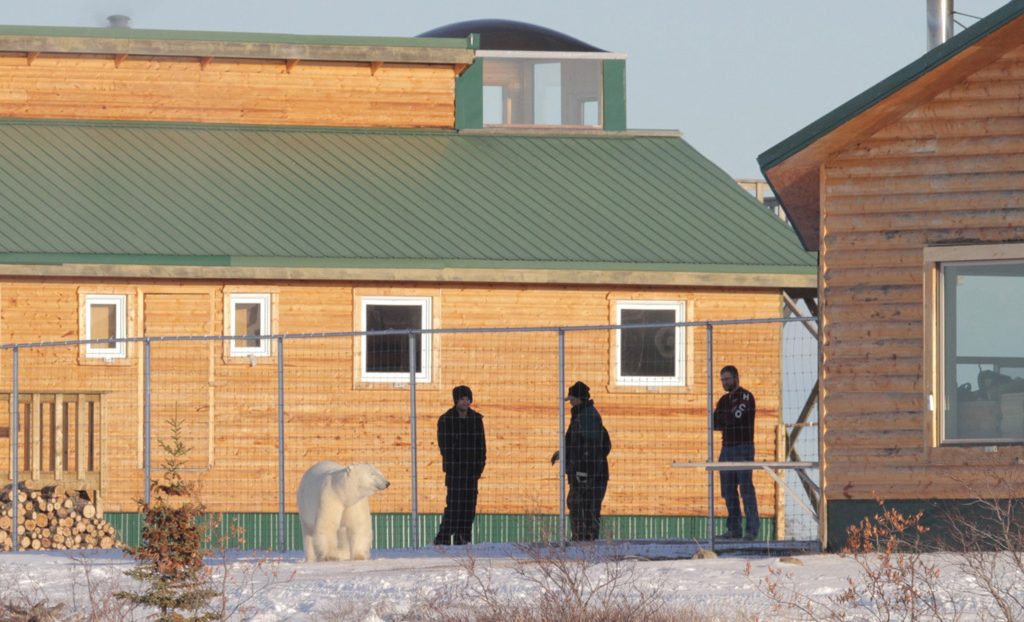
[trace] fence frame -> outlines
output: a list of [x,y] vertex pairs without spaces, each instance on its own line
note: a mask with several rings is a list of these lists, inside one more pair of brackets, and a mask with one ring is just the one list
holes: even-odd
[[[665,323],[580,325],[576,326],[397,329],[370,331],[339,331],[258,335],[259,340],[276,340],[278,459],[278,550],[286,552],[285,416],[284,341],[290,340],[407,335],[409,340],[409,380],[411,455],[410,543],[414,549],[422,546],[419,530],[416,391],[416,336],[427,334],[556,333],[558,356],[559,452],[565,456],[565,337],[568,332],[601,331],[646,328],[705,328],[706,337],[708,461],[704,463],[672,462],[674,468],[697,467],[706,468],[708,497],[707,528],[709,548],[714,549],[714,472],[723,470],[764,469],[777,481],[781,481],[770,469],[797,469],[813,504],[817,505],[816,517],[822,517],[821,473],[818,462],[787,460],[796,455],[790,444],[804,427],[818,396],[818,381],[811,390],[792,435],[787,437],[786,462],[717,463],[714,457],[714,365],[714,327],[765,324],[777,324],[783,328],[790,323],[800,323],[817,339],[817,332],[809,325],[817,318],[796,315],[787,317],[691,321]],[[252,335],[176,335],[170,336],[124,337],[112,340],[121,343],[143,343],[144,444],[143,448],[144,498],[147,505],[151,502],[151,465],[152,342],[252,340]],[[108,339],[70,340],[0,344],[0,351],[12,350],[11,431],[12,491],[17,491],[19,482],[18,443],[19,352],[27,349],[109,343]],[[566,484],[564,461],[559,459],[559,536],[563,544],[567,541]],[[12,503],[12,550],[17,551],[19,518],[16,503]],[[806,475],[807,468],[819,468],[819,479],[815,488]],[[820,370],[820,344],[816,361]],[[810,495],[816,487],[817,499]]]

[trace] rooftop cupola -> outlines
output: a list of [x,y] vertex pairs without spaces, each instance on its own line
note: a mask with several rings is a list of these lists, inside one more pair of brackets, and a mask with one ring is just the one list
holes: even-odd
[[456,126],[460,129],[484,128],[555,128],[625,130],[625,54],[611,53],[554,30],[517,21],[489,19],[455,23],[423,33],[420,37],[473,38],[477,46],[476,59],[472,66],[459,76],[456,86]]

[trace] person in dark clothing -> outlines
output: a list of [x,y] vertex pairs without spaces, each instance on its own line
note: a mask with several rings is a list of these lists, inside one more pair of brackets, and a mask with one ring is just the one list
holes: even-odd
[[[607,488],[609,473],[607,457],[611,450],[611,442],[600,415],[590,398],[589,387],[581,382],[577,382],[569,388],[566,399],[571,405],[571,418],[564,439],[565,455],[564,466],[569,488],[566,501],[570,515],[572,541],[585,541],[596,540],[599,536],[601,507]],[[552,465],[560,459],[557,450],[551,460]]]
[[[719,462],[748,462],[754,460],[754,439],[755,399],[753,394],[740,386],[737,368],[728,364],[720,370],[720,378],[725,394],[718,400],[714,415],[714,429],[722,432],[722,444]],[[727,531],[719,537],[754,540],[758,537],[759,519],[756,495],[751,470],[720,470],[721,493],[728,511]],[[742,531],[742,517],[740,511],[740,498],[746,515],[746,535]]]
[[445,508],[438,533],[434,541],[436,545],[462,545],[471,543],[473,522],[475,518],[478,493],[478,482],[483,472],[486,460],[486,446],[482,414],[470,408],[473,398],[471,388],[461,385],[455,387],[452,392],[454,405],[438,419],[438,444],[442,457],[442,463],[447,491]]

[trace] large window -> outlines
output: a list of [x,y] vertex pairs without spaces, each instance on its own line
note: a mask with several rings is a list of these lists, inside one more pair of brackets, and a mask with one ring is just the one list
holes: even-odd
[[940,263],[940,346],[942,397],[942,440],[949,443],[1006,442],[1024,442],[1024,260],[991,262],[967,261]]
[[[618,384],[629,385],[680,385],[684,383],[684,328],[672,326],[649,326],[660,324],[671,324],[682,322],[684,317],[684,304],[680,302],[642,302],[631,301],[616,303],[617,323],[625,326],[616,332],[616,379]],[[628,325],[645,325],[635,328],[624,328]]]
[[271,340],[259,338],[271,334],[271,317],[270,313],[271,295],[266,293],[229,293],[230,298],[228,311],[229,315],[228,331],[231,336],[241,337],[230,341],[230,356],[252,356],[263,357],[271,355]]
[[84,330],[85,328],[84,340],[104,340],[97,343],[86,344],[85,353],[86,358],[100,358],[105,359],[126,358],[126,341],[115,341],[126,337],[126,295],[107,295],[91,294],[85,296],[84,311],[85,315]]
[[602,106],[603,88],[602,59],[561,58],[555,53],[538,53],[531,57],[518,56],[526,53],[487,51],[483,66],[483,118],[485,126],[555,126],[600,127],[602,123]]
[[[405,331],[431,328],[431,299],[427,297],[370,297],[362,299],[363,330],[368,332],[379,331]],[[408,382],[410,377],[410,339],[408,331],[391,334],[363,335],[362,340],[362,377],[363,381]],[[430,370],[431,334],[413,333],[413,356],[417,382],[430,382]]]

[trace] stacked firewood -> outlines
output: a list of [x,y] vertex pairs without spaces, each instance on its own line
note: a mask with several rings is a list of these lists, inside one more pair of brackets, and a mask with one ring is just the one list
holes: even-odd
[[9,484],[0,491],[0,550],[9,552],[12,548],[11,532],[13,523],[12,498],[18,505],[18,541],[20,550],[100,548],[107,549],[118,546],[115,528],[97,515],[96,498],[94,491],[68,490],[60,484],[30,491],[20,486],[15,496]]

